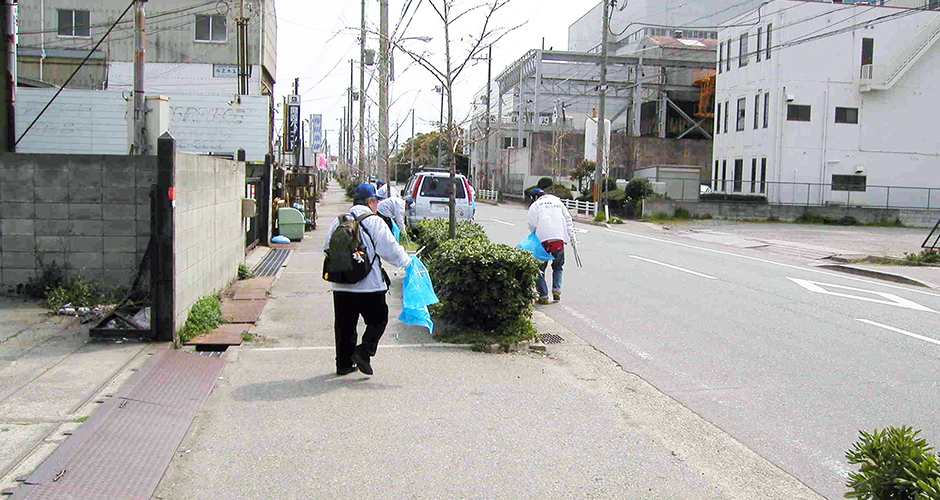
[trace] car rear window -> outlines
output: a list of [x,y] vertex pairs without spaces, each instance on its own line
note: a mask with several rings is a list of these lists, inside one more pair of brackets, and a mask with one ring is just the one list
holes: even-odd
[[[420,196],[431,197],[449,198],[450,194],[450,179],[445,177],[438,177],[426,176],[422,182],[420,190]],[[460,178],[456,178],[457,188],[456,198],[462,199],[466,197],[463,180]]]

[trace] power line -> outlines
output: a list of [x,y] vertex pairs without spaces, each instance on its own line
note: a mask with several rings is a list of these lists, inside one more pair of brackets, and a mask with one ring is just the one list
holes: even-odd
[[[216,4],[220,0],[206,0],[202,4],[189,6],[171,10],[156,12],[152,14],[148,14],[148,20],[172,14],[186,11],[202,7],[209,4]],[[55,29],[32,31],[21,31],[18,33],[20,36],[41,34],[46,33],[57,33],[59,28],[53,28]],[[91,29],[103,28],[109,26],[109,23],[100,23],[87,26]],[[132,19],[128,21],[122,21],[118,24],[123,24],[133,22]]]

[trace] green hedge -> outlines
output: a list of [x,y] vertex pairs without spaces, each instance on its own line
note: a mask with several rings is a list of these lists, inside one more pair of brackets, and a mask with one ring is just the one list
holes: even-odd
[[446,320],[460,324],[464,328],[481,330],[508,335],[514,334],[520,318],[530,319],[532,311],[532,302],[536,295],[534,286],[539,272],[539,262],[528,252],[503,244],[495,244],[483,238],[472,238],[444,242],[438,249],[432,261],[431,274],[437,294],[441,302],[432,308],[433,312]]
[[[417,222],[417,227],[411,230],[411,236],[419,245],[426,247],[422,252],[422,260],[428,261],[433,260],[436,251],[440,245],[449,240],[449,219],[426,219]],[[457,222],[456,231],[457,240],[470,239],[488,239],[482,226],[472,221],[465,220]]]

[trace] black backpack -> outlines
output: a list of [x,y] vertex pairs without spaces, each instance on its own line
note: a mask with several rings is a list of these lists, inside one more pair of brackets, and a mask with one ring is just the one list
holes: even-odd
[[367,249],[360,237],[360,227],[374,244],[374,240],[361,223],[366,218],[375,214],[369,213],[353,218],[351,213],[339,216],[339,224],[336,230],[332,233],[323,266],[323,280],[335,283],[352,284],[360,282],[367,277],[372,270],[373,262],[378,258],[377,254],[369,261]]

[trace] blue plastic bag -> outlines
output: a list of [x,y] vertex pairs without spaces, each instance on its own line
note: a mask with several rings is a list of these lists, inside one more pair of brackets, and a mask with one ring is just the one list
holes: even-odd
[[290,241],[287,237],[280,235],[279,235],[272,238],[271,242],[275,243],[286,244],[290,243]]
[[408,268],[403,282],[402,301],[403,310],[399,317],[400,321],[406,324],[427,327],[430,334],[433,334],[433,324],[427,306],[439,302],[435,292],[427,269],[417,256],[412,256],[412,265]]
[[532,253],[535,258],[543,262],[551,260],[554,260],[554,256],[545,250],[537,236],[533,233],[530,233],[527,237],[520,242],[516,247]]
[[392,221],[392,231],[396,241],[400,241],[400,238],[401,230],[395,221]]

